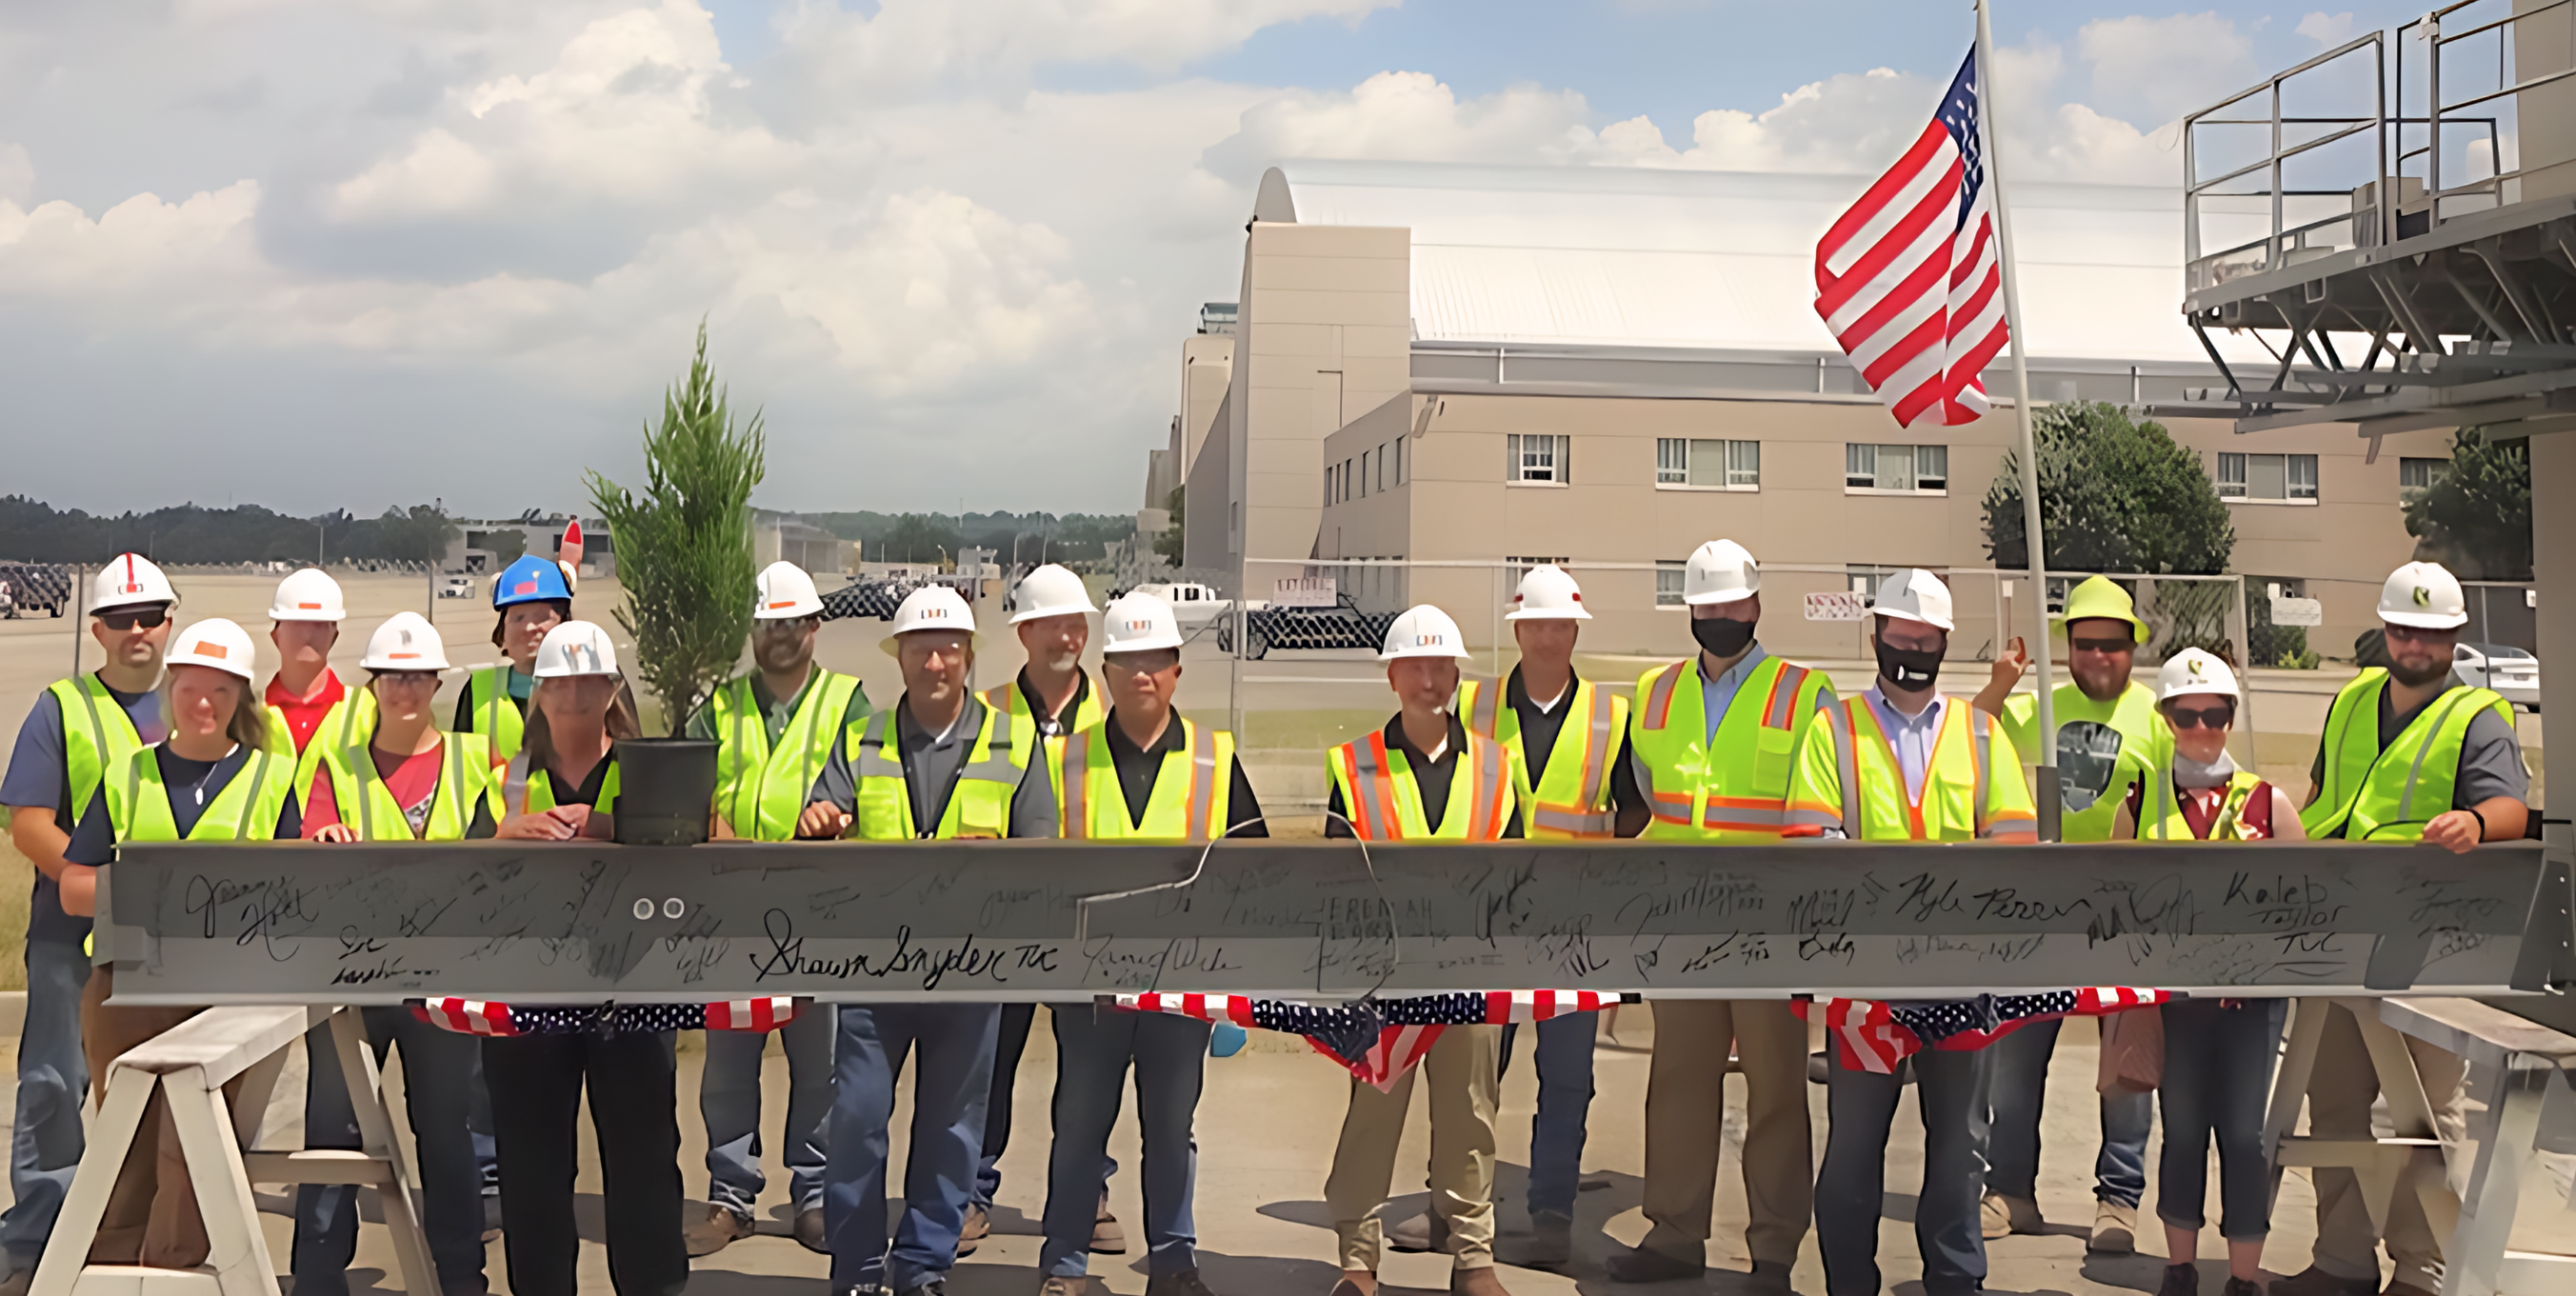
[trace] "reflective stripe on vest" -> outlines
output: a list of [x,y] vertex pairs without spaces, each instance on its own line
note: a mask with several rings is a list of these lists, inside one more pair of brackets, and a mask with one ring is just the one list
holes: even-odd
[[[70,814],[75,823],[97,793],[108,771],[119,769],[136,752],[146,747],[130,716],[94,674],[56,681],[47,690],[58,700],[64,738],[65,785],[71,795]],[[72,824],[61,825],[67,832]]]
[[1652,813],[1642,836],[1671,840],[1757,841],[1775,838],[1798,819],[1787,803],[1801,740],[1829,683],[1822,673],[1766,656],[1735,691],[1711,741],[1705,710],[1705,685],[1694,658],[1672,663],[1642,675],[1637,684],[1638,708],[1629,729],[1632,773]]
[[1512,789],[1511,753],[1493,740],[1476,733],[1464,733],[1465,748],[1452,764],[1449,794],[1438,828],[1428,825],[1416,778],[1402,752],[1388,749],[1383,729],[1362,738],[1339,746],[1327,754],[1328,771],[1341,791],[1354,834],[1368,840],[1438,839],[1489,841],[1501,839],[1505,825],[1504,804]]
[[490,741],[492,750],[505,758],[518,754],[524,738],[524,717],[509,693],[506,682],[512,669],[507,663],[474,671],[467,682],[470,700],[470,732],[482,735]]
[[1202,841],[1221,834],[1228,819],[1233,739],[1226,731],[1204,731],[1177,715],[1172,722],[1183,725],[1183,750],[1163,754],[1141,823],[1132,820],[1108,744],[1106,723],[1082,732],[1050,739],[1056,765],[1061,836],[1076,839],[1142,838]]
[[2512,725],[2511,705],[2491,690],[2455,685],[2426,707],[2383,749],[2378,746],[2378,707],[2389,680],[2383,668],[2366,668],[2340,691],[2331,706],[2324,737],[2325,768],[2317,797],[2300,815],[2309,838],[2326,838],[2339,833],[2349,841],[2420,841],[2425,823],[2452,808],[2460,755],[2470,725],[2479,713],[2491,710]]
[[509,812],[499,794],[486,740],[478,735],[443,732],[441,768],[428,817],[417,836],[383,779],[369,749],[346,749],[328,764],[341,823],[354,829],[361,841],[419,840],[424,841],[462,841],[472,825],[475,802],[486,801],[496,825]]
[[866,840],[993,838],[1007,836],[1010,804],[1032,752],[1012,745],[1009,717],[1002,709],[984,705],[975,740],[934,830],[923,833],[916,824],[909,784],[899,754],[886,754],[886,739],[902,704],[871,715],[865,725],[849,735],[849,754],[855,778],[855,810],[849,836]]
[[[1014,750],[1033,753],[1039,749],[1036,719],[1032,705],[1016,679],[983,691],[978,697],[987,707],[1003,712],[1008,718],[1010,743]],[[1065,734],[1082,732],[1100,724],[1105,716],[1100,689],[1089,686],[1087,678],[1069,723],[1062,729]]]
[[816,668],[773,749],[768,738],[765,713],[756,704],[752,682],[747,675],[723,687],[710,699],[710,718],[720,744],[715,802],[737,835],[754,840],[792,840],[807,797],[845,726],[841,722],[861,684],[857,678]]
[[2137,827],[2136,839],[2144,841],[2188,842],[2202,840],[2226,842],[2248,840],[2242,834],[2242,817],[2253,791],[2266,786],[2262,777],[2241,768],[2232,772],[2225,795],[2206,839],[2197,836],[2183,812],[2172,778],[2172,767],[2161,768],[2147,784],[2155,791],[2152,803],[2141,797],[2143,813]]
[[[292,793],[292,763],[263,748],[257,749],[204,810],[183,840],[192,841],[270,841]],[[155,748],[141,748],[127,757],[122,777],[105,783],[111,831],[118,842],[181,841],[158,765]]]
[[[1498,704],[1508,684],[1498,681],[1466,681],[1461,683],[1462,709],[1468,731],[1495,740],[1513,753],[1516,801],[1522,810],[1524,833],[1534,839],[1606,839],[1614,836],[1614,814],[1610,803],[1608,769],[1617,754],[1617,735],[1627,727],[1627,700],[1607,693],[1588,680],[1573,681],[1568,713],[1546,767],[1532,787],[1518,710]],[[1579,752],[1567,749],[1566,735],[1579,734],[1584,742]]]
[[270,750],[294,759],[294,786],[299,797],[309,801],[310,789],[316,776],[332,764],[336,752],[365,745],[372,737],[378,709],[371,690],[363,687],[346,691],[342,699],[327,710],[299,752],[294,746],[292,731],[278,708],[269,708]]

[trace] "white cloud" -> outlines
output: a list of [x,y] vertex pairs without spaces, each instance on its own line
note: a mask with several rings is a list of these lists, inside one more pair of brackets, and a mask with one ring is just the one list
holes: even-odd
[[1243,112],[1240,131],[1209,152],[1210,163],[1232,174],[1257,176],[1259,167],[1279,158],[1390,159],[1525,163],[1561,160],[1586,149],[1592,134],[1584,125],[1590,110],[1580,93],[1520,86],[1462,103],[1449,86],[1420,71],[1379,72],[1348,92],[1286,91]]
[[2313,10],[2302,17],[2295,29],[2297,34],[2312,41],[2320,51],[2344,44],[2352,38],[2355,27],[2355,15],[2350,11],[2332,14]]
[[2117,114],[2143,109],[2149,122],[2167,122],[2251,84],[2260,74],[2249,35],[2239,31],[2234,21],[2213,11],[2156,18],[2134,16],[2090,21],[2079,30],[2077,44],[2083,58],[2091,65],[2092,100],[2100,108]]

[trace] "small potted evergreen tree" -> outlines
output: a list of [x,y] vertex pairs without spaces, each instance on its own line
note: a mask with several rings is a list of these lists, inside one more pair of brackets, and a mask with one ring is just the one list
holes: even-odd
[[756,585],[748,497],[764,474],[765,441],[758,409],[737,429],[725,390],[713,379],[702,320],[687,377],[667,392],[660,426],[645,429],[645,487],[636,495],[594,470],[587,474],[593,500],[613,536],[626,601],[616,618],[633,640],[640,677],[660,703],[668,737],[620,744],[621,803],[616,821],[620,841],[641,844],[687,844],[705,840],[716,775],[716,744],[679,737],[688,718],[734,670],[749,634]]

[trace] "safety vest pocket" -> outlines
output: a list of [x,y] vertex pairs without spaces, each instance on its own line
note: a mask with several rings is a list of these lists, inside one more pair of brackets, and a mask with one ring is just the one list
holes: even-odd
[[1757,729],[1752,795],[1765,798],[1785,800],[1794,762],[1797,732],[1789,729],[1764,726]]

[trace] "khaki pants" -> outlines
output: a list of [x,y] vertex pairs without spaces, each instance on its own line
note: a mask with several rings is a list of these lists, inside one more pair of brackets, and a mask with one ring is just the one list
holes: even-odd
[[[155,1091],[117,1179],[89,1255],[89,1263],[187,1269],[207,1261],[209,1242],[165,1096]],[[94,967],[81,1001],[82,1042],[95,1095],[103,1102],[113,1059],[204,1011],[193,1007],[108,1007],[105,1001],[112,993],[112,969]]]
[[[2357,1023],[2348,1009],[2319,1000],[2301,999],[2297,1011],[2328,1010],[2308,1088],[2310,1135],[2322,1138],[2371,1138],[2373,1102],[2380,1092],[2377,1075]],[[2311,1171],[2317,1202],[2317,1238],[2313,1253],[2315,1266],[2339,1278],[2377,1280],[2377,1243],[2356,1177],[2350,1169],[2318,1168]],[[2416,1195],[2402,1180],[2390,1205],[2384,1241],[2395,1267],[2388,1280],[2435,1292],[2441,1289],[2441,1252]],[[2405,1036],[2434,1119],[2435,1133],[2448,1144],[2465,1140],[2464,1060],[2425,1041]]]
[[1447,1223],[1456,1269],[1491,1267],[1495,1229],[1493,1199],[1497,1145],[1495,1119],[1499,1103],[1501,1026],[1448,1026],[1423,1061],[1386,1092],[1355,1078],[1351,1083],[1351,1100],[1326,1188],[1326,1200],[1334,1218],[1342,1269],[1376,1271],[1384,1232],[1379,1215],[1391,1187],[1399,1143],[1417,1079],[1427,1086],[1432,1138],[1429,1181],[1432,1211]]
[[1793,1267],[1811,1220],[1814,1179],[1806,1077],[1807,1029],[1783,1001],[1655,1000],[1655,1038],[1646,1104],[1644,1213],[1653,1224],[1642,1246],[1689,1263],[1704,1264],[1722,1139],[1723,1087],[1731,1043],[1740,1059],[1746,1086],[1747,1117],[1741,1164],[1749,1210],[1746,1247],[1754,1260]]

